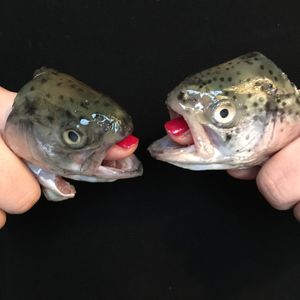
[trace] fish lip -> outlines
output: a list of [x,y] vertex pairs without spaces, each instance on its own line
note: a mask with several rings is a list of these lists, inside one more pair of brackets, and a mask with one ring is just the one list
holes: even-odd
[[115,181],[119,179],[126,179],[141,176],[143,173],[143,168],[142,164],[136,156],[133,154],[119,161],[119,163],[127,164],[127,168],[117,168],[109,166],[105,166],[102,161],[98,163],[97,168],[93,168],[93,172],[88,172],[88,170],[85,172],[80,172],[64,174],[63,177],[69,178],[74,180],[90,182],[111,182]]
[[[174,142],[167,135],[162,138],[156,141],[149,146],[148,149],[152,157],[179,167],[191,170],[198,171],[202,170],[221,169],[219,170],[236,168],[236,164],[232,160],[230,157],[225,157],[216,149],[214,156],[210,158],[205,158],[198,156],[194,145],[184,147]],[[165,146],[169,144],[168,142],[171,147],[169,149]]]
[[152,156],[159,159],[159,157],[169,155],[172,157],[183,153],[184,152],[196,153],[195,145],[194,144],[187,146],[181,145],[171,140],[169,136],[165,134],[165,136],[157,140],[150,145],[147,150],[149,151]]
[[80,172],[77,174],[71,174],[70,178],[86,181],[93,182],[111,182],[120,179],[124,179],[136,177],[143,175],[143,168],[142,164],[138,158],[133,154],[131,155],[125,158],[119,160],[109,161],[102,160],[100,161],[90,169],[85,170],[84,172]]

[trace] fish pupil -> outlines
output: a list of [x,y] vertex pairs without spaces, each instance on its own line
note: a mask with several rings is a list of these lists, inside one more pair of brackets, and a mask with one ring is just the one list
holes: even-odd
[[220,115],[222,118],[226,118],[227,117],[229,113],[228,109],[223,109],[220,111]]
[[78,138],[78,134],[77,133],[73,131],[69,131],[68,134],[68,138],[73,142],[77,142]]

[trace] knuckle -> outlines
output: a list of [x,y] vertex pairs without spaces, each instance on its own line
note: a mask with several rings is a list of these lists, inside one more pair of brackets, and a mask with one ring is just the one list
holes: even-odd
[[287,191],[288,187],[285,183],[285,181],[278,180],[278,173],[276,177],[270,172],[267,170],[262,171],[264,172],[260,172],[257,178],[257,185],[260,191],[263,195],[274,208],[278,210],[286,210],[290,208],[295,204],[295,200],[290,198],[290,194],[288,190]]

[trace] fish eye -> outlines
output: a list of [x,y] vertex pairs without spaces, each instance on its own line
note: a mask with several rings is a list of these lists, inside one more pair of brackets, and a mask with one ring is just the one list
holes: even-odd
[[63,132],[63,139],[67,145],[72,146],[81,146],[82,139],[80,134],[76,131],[72,129],[71,129]]
[[78,136],[77,132],[73,131],[69,130],[71,131],[68,131],[68,136],[69,140],[70,140],[75,143],[76,142],[80,139],[79,134]]
[[222,118],[226,118],[229,114],[229,112],[227,108],[224,108],[220,111],[220,115]]
[[218,125],[222,126],[231,125],[235,118],[236,114],[236,109],[234,105],[232,103],[228,102],[223,102],[214,108],[212,116],[215,122]]

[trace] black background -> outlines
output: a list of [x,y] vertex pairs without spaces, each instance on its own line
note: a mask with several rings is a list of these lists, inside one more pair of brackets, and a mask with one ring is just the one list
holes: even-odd
[[300,299],[300,226],[294,219],[291,212],[279,212],[270,207],[257,190],[255,183],[235,180],[222,171],[202,172],[187,171],[152,159],[145,149],[151,142],[164,134],[163,123],[168,117],[164,103],[167,93],[186,76],[253,50],[259,50],[276,62],[296,84],[300,85],[299,55],[300,51],[299,1],[120,1],[47,1],[2,1],[0,7],[0,84],[15,91],[32,78],[33,70],[43,65],[56,68],[70,74],[115,98],[132,115],[135,125],[135,134],[141,138],[138,155],[144,163],[144,177],[107,184],[76,183],[77,195],[75,199],[59,203],[51,203],[42,198],[27,214],[9,217],[7,224],[0,234],[0,300],[31,299],[128,299],[132,300],[163,299]]

